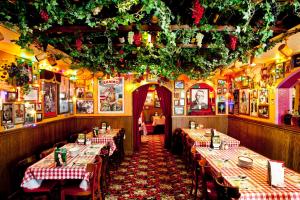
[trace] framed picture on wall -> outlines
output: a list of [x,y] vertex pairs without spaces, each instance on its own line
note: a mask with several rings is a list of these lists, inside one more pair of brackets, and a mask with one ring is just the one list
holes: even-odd
[[268,104],[269,103],[268,90],[266,89],[263,89],[259,90],[259,99],[258,97],[259,101],[259,104]]
[[192,88],[191,91],[191,109],[194,110],[208,109],[208,101],[209,95],[208,97],[209,92],[208,89],[198,89]]
[[180,106],[184,106],[185,104],[185,99],[184,98],[179,100],[179,104]]
[[45,118],[49,117],[53,117],[57,116],[57,85],[56,83],[48,82],[44,82],[43,90],[44,92],[43,104],[44,110],[44,116]]
[[183,115],[184,113],[184,107],[179,107],[175,106],[174,109],[174,114],[177,115]]
[[69,102],[69,112],[70,114],[74,114],[74,107],[72,106],[74,106],[73,103],[74,102]]
[[36,116],[37,123],[38,122],[42,121],[42,113],[37,113]]
[[37,112],[42,111],[42,103],[36,103],[36,110]]
[[226,114],[226,103],[224,102],[218,102],[218,114]]
[[160,108],[161,106],[160,105],[160,101],[159,100],[155,100],[154,107],[156,108]]
[[234,102],[229,102],[228,105],[228,113],[230,114],[234,114]]
[[76,112],[79,114],[93,114],[94,112],[94,101],[92,100],[77,100],[76,105]]
[[217,94],[220,94],[218,95],[222,94],[222,88],[217,88]]
[[177,89],[184,89],[184,81],[180,80],[178,81],[174,81],[174,88]]
[[243,89],[238,92],[240,92],[239,97],[240,95],[239,102],[239,113],[242,114],[249,115],[250,113],[249,104],[250,106],[249,95],[249,90],[247,89]]
[[179,106],[179,100],[174,100],[174,106]]
[[257,99],[253,98],[251,101],[250,108],[250,115],[256,117],[258,116],[258,106]]
[[35,104],[33,103],[29,103],[31,104],[25,104],[25,122],[23,123],[28,124],[35,123]]
[[25,108],[24,104],[13,104],[13,114],[14,124],[20,124],[24,123],[25,117]]
[[144,105],[150,106],[154,106],[154,92],[150,91],[152,92],[148,91]]
[[6,125],[14,123],[13,122],[13,104],[3,104],[2,119],[2,125]]
[[175,99],[180,98],[181,92],[179,91],[175,91],[174,94],[174,98],[177,98]]
[[6,94],[5,101],[8,102],[13,102],[17,101],[17,92],[7,92]]
[[77,87],[76,90],[76,97],[79,98],[84,98],[84,87]]
[[258,116],[261,118],[269,118],[269,106],[267,105],[259,105],[258,108]]
[[30,91],[26,94],[24,96],[24,101],[36,101],[36,103],[39,99],[39,88],[35,87],[31,87]]

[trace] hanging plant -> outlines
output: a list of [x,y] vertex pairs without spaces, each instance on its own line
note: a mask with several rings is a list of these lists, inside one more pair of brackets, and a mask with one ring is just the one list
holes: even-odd
[[192,17],[194,20],[194,24],[198,25],[203,16],[205,9],[203,6],[202,7],[198,0],[196,0],[194,4],[193,10]]

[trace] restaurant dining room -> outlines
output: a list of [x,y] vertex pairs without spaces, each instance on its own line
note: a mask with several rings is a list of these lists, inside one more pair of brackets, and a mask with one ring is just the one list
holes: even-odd
[[1,0],[0,6],[0,199],[16,200],[41,199],[55,200],[74,199],[113,200],[300,200],[300,0],[294,0],[119,0]]

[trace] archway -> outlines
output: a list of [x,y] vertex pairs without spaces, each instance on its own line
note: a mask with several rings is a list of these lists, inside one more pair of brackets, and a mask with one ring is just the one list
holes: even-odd
[[300,68],[296,70],[293,73],[288,76],[278,85],[276,94],[276,119],[275,119],[277,124],[279,124],[283,123],[282,117],[283,117],[287,110],[291,110],[292,106],[292,101],[289,100],[292,99],[292,89],[297,82],[298,84],[300,77]]
[[163,113],[165,117],[165,126],[164,130],[165,140],[165,147],[169,149],[171,141],[171,131],[172,123],[171,119],[172,111],[171,107],[172,93],[170,90],[163,86],[161,86],[157,84],[147,84],[141,86],[134,91],[133,92],[133,125],[133,138],[134,150],[139,150],[139,149],[141,142],[141,136],[139,133],[139,129],[138,120],[143,109],[143,108],[146,98],[148,91],[150,85],[155,85],[158,96]]

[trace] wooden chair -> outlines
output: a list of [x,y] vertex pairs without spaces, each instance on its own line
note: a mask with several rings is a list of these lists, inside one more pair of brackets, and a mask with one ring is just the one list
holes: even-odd
[[102,148],[101,151],[100,155],[102,159],[102,163],[101,176],[100,184],[102,189],[102,194],[103,200],[105,195],[105,194],[108,189],[110,180],[110,170],[109,161],[110,149],[110,145],[108,144]]
[[222,176],[218,176],[220,177],[215,178],[217,196],[217,200],[226,200],[239,199],[241,195],[240,196],[239,189],[240,188],[236,187],[228,186],[224,184],[224,178]]
[[39,154],[39,158],[41,159],[47,156],[52,153],[55,149],[54,147],[47,149],[43,151]]
[[119,165],[121,162],[121,135],[118,133],[113,139],[116,146],[116,150],[113,153],[109,158],[110,166],[114,166],[117,171]]
[[123,127],[120,131],[120,150],[121,160],[122,162],[125,156],[124,145],[124,143],[125,130]]
[[181,155],[182,153],[182,130],[180,128],[176,128],[178,129],[175,129],[172,135],[172,142],[171,147],[173,155],[174,154]]
[[[21,197],[25,196],[29,196],[31,198],[38,196],[44,196],[46,195],[48,199],[53,199],[52,194],[53,196],[53,192],[57,184],[57,182],[52,180],[44,180],[39,188],[32,189],[22,188],[21,195]],[[34,155],[32,156],[30,156],[18,162],[16,166],[17,180],[18,185],[20,185],[25,173],[26,169],[37,161],[36,156]]]
[[90,179],[90,187],[86,190],[83,189],[79,187],[78,182],[74,182],[70,181],[70,183],[66,182],[64,186],[62,186],[61,191],[61,200],[64,200],[66,195],[67,196],[78,197],[82,197],[91,196],[91,200],[95,200],[99,198],[102,200],[100,184],[99,184],[101,177],[101,173],[102,162],[101,158],[97,158],[94,163],[91,163],[87,165],[87,167],[86,171],[92,173],[92,175]]
[[67,144],[68,143],[65,139],[65,141],[61,141],[54,144],[53,146],[54,148],[58,147],[59,148]]

